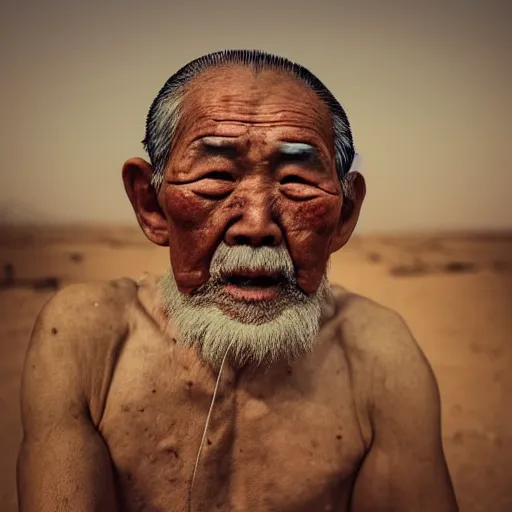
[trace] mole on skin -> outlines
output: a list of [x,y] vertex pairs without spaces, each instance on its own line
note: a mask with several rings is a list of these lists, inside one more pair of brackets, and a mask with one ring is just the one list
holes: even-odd
[[[235,62],[208,56],[184,74],[201,69],[175,97],[167,90],[150,113],[146,142],[151,162],[132,157],[123,167],[124,186],[142,230],[151,242],[169,251],[169,266],[164,275],[75,285],[60,290],[41,311],[34,328],[23,371],[21,401],[23,432],[17,471],[20,512],[54,512],[61,510],[124,512],[140,511],[298,512],[331,511],[455,512],[457,505],[442,447],[439,392],[433,372],[401,316],[328,280],[327,270],[331,255],[345,246],[356,225],[365,194],[365,180],[355,169],[343,184],[339,178],[351,165],[334,151],[342,143],[347,155],[354,155],[350,134],[334,130],[346,124],[305,81],[306,72],[260,53],[234,51]],[[250,65],[252,59],[260,59],[257,72]],[[337,156],[348,168],[337,169]]]

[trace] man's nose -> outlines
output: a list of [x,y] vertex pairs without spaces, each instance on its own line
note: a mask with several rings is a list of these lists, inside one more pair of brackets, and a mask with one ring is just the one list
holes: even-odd
[[238,245],[248,245],[256,247],[265,246],[279,246],[282,242],[282,233],[280,228],[273,216],[271,202],[266,194],[255,194],[244,203],[239,213],[238,220],[231,225],[227,231],[225,237],[225,243],[231,246]]

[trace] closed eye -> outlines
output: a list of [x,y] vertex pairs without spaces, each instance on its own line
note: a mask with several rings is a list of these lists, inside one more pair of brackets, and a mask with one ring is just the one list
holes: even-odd
[[311,185],[310,183],[301,177],[296,175],[288,175],[281,180],[281,184],[294,183],[298,183],[307,185]]
[[203,179],[209,179],[225,181],[234,181],[234,178],[228,172],[222,171],[213,171],[200,178]]

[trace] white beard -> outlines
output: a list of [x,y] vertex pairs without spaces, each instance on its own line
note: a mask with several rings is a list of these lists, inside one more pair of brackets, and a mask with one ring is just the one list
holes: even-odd
[[[311,351],[319,330],[322,307],[327,298],[332,296],[326,272],[315,295],[307,296],[297,287],[292,261],[286,248],[237,246],[231,247],[221,243],[213,256],[210,268],[210,279],[191,296],[179,292],[172,269],[162,278],[161,285],[165,310],[169,319],[177,329],[178,341],[188,346],[197,346],[204,359],[217,369],[229,347],[229,358],[238,368],[246,363],[259,364],[264,363],[269,364],[282,359],[289,361]],[[236,300],[224,291],[221,274],[240,269],[252,270],[263,269],[280,272],[286,276],[286,283],[279,299],[267,302],[245,302]],[[224,312],[219,306],[228,307],[233,316]]]

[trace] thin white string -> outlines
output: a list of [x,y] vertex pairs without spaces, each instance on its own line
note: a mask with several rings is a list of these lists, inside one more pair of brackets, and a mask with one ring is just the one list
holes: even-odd
[[217,394],[221,376],[226,359],[229,351],[233,343],[233,341],[227,348],[222,360],[212,398],[204,429],[202,438],[197,455],[195,463],[190,486],[189,491],[189,502],[188,511],[191,512],[192,510],[192,500],[193,488],[197,471],[199,464],[202,451],[207,435],[210,421],[215,401]]

